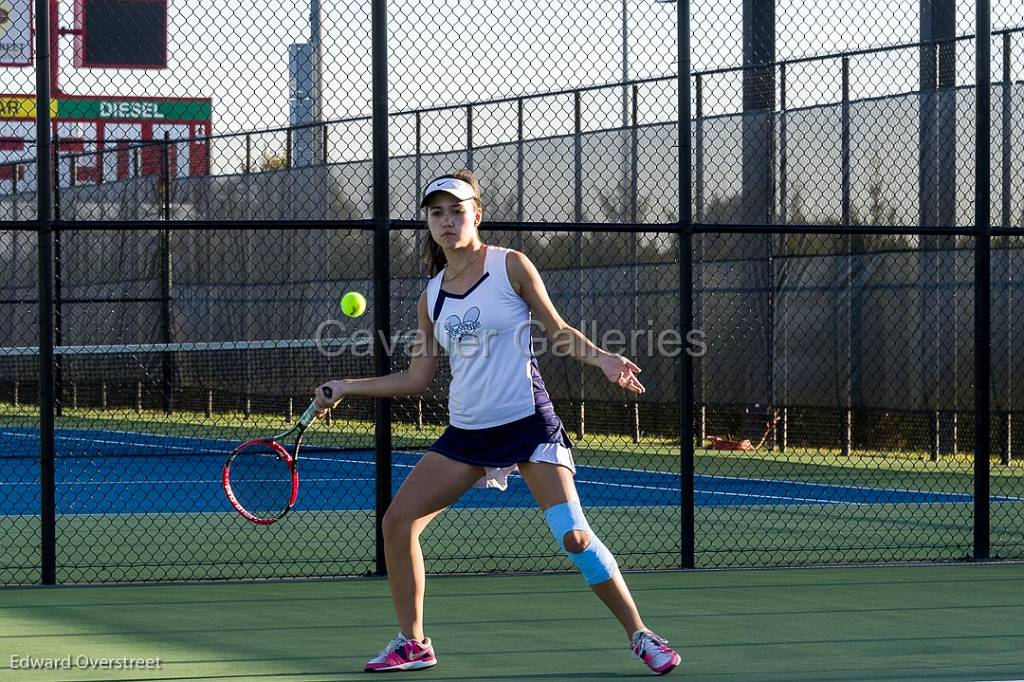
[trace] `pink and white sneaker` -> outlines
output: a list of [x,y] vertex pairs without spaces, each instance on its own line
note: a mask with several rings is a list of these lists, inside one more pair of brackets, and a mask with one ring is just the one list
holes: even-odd
[[667,645],[666,641],[649,630],[639,630],[633,635],[631,648],[634,656],[645,663],[653,675],[665,675],[681,663],[681,656]]
[[400,632],[379,654],[368,662],[364,668],[364,672],[384,672],[416,670],[434,666],[437,662],[430,639],[426,637],[423,642],[407,638]]

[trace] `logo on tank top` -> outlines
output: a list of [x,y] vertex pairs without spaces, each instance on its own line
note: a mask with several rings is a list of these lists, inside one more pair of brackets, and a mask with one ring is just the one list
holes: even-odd
[[444,325],[453,343],[458,343],[467,338],[476,337],[476,333],[482,325],[479,321],[480,309],[475,306],[465,311],[461,319],[458,315],[451,315],[446,318]]

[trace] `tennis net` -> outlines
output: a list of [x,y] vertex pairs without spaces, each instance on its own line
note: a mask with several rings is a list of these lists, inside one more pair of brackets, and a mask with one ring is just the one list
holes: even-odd
[[[373,350],[369,336],[350,338],[147,344],[61,346],[54,348],[54,365],[59,408],[133,409],[138,410],[248,412],[281,412],[289,402],[308,400],[317,384],[330,378],[368,376],[373,374]],[[27,408],[38,404],[39,349],[35,347],[0,347],[0,405]]]

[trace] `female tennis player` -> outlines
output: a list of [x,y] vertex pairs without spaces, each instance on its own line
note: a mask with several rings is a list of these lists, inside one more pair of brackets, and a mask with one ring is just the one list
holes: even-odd
[[681,657],[644,624],[612,554],[587,523],[574,483],[575,467],[570,449],[572,444],[554,410],[530,348],[531,312],[551,342],[571,353],[580,362],[598,367],[609,380],[628,391],[642,393],[645,389],[636,376],[641,370],[627,358],[600,350],[559,316],[533,263],[522,253],[483,243],[478,230],[483,214],[478,182],[470,171],[462,171],[433,180],[425,188],[422,201],[431,238],[425,251],[433,274],[418,302],[418,332],[409,369],[382,377],[334,380],[317,389],[317,404],[324,409],[335,406],[343,396],[396,397],[423,393],[431,384],[441,346],[449,353],[452,373],[449,395],[450,424],[417,464],[395,496],[382,521],[389,583],[401,632],[364,668],[368,672],[423,669],[438,663],[422,620],[425,580],[419,536],[429,522],[473,485],[505,489],[507,476],[516,466],[541,508],[555,540],[581,572],[585,580],[624,627],[634,654],[655,674],[665,674],[678,665]]

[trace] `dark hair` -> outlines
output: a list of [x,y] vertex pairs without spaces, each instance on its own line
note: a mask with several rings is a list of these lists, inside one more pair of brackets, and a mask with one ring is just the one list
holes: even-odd
[[[430,276],[436,275],[448,264],[442,248],[428,233],[427,238],[424,242],[421,258],[427,264]],[[479,183],[474,173],[470,170],[462,169],[447,175],[440,176],[434,180],[444,177],[459,179],[471,185],[475,192],[473,200],[478,209],[482,209],[482,204]]]

